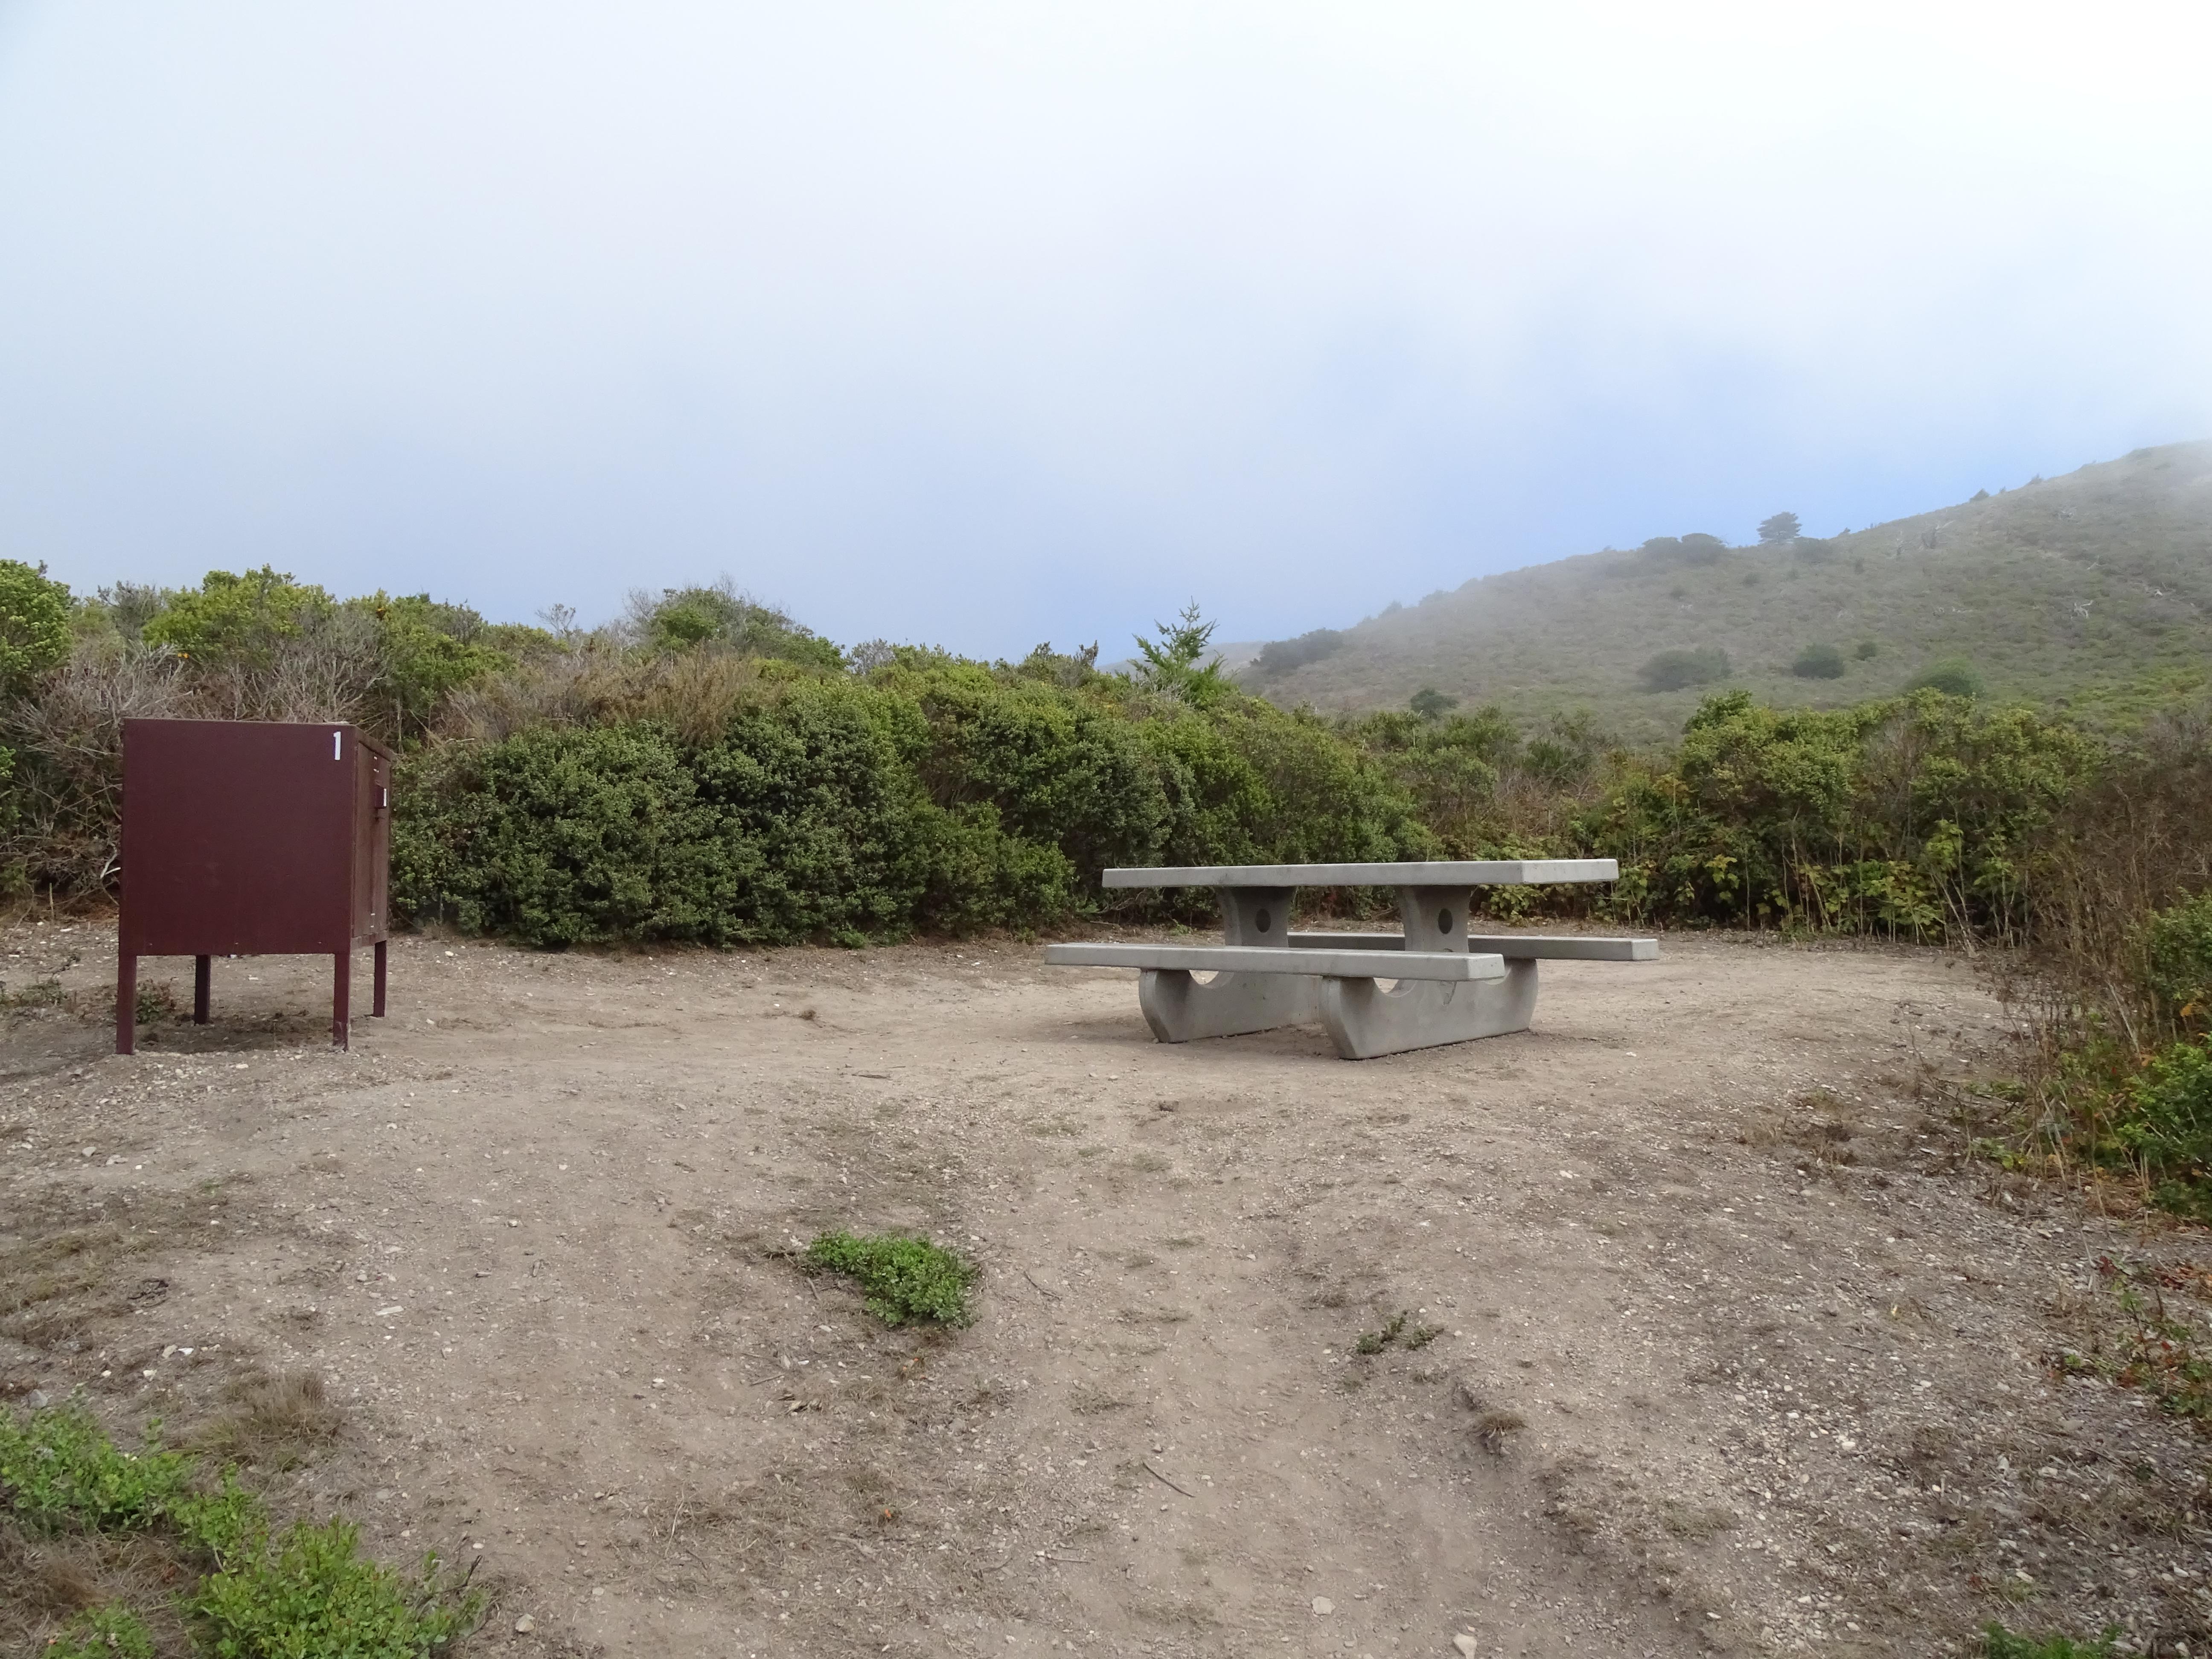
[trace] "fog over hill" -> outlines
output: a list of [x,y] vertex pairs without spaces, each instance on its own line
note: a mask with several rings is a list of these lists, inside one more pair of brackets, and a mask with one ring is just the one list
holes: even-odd
[[2212,661],[2212,441],[2155,447],[1923,514],[1835,535],[1731,546],[1687,525],[1631,551],[1611,550],[1484,577],[1346,628],[1269,644],[1240,680],[1277,702],[1347,711],[1401,705],[1423,688],[1530,718],[1586,709],[1624,738],[1672,733],[1703,696],[1723,685],[1741,685],[1775,704],[1832,706],[1894,692],[1929,672],[1978,684],[1989,696],[2074,705],[2090,714],[2123,713],[2147,687],[2204,677]]

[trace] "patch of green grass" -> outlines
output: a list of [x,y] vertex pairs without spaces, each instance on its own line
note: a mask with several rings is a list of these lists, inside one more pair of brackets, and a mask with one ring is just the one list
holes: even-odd
[[2114,1652],[2114,1644],[2120,1632],[2118,1626],[2109,1626],[2097,1638],[2082,1643],[2057,1633],[2038,1638],[2015,1633],[1994,1620],[1983,1628],[1983,1659],[2108,1659]]
[[866,1310],[888,1325],[896,1327],[912,1319],[957,1326],[969,1324],[972,1317],[966,1293],[978,1273],[975,1267],[955,1253],[927,1240],[890,1234],[867,1235],[837,1232],[821,1234],[809,1245],[805,1260],[811,1267],[854,1278],[863,1291]]
[[[360,1554],[357,1528],[342,1519],[297,1523],[277,1534],[261,1497],[227,1471],[210,1487],[186,1453],[160,1449],[150,1429],[145,1450],[131,1454],[118,1448],[81,1402],[16,1414],[0,1411],[0,1510],[40,1534],[152,1532],[179,1565],[191,1568],[198,1581],[179,1598],[203,1653],[217,1659],[422,1659],[475,1627],[482,1616],[483,1599],[428,1555],[412,1575],[391,1569]],[[82,1613],[52,1639],[45,1659],[152,1659],[154,1639],[134,1609],[114,1601]]]
[[73,1618],[43,1649],[40,1659],[155,1659],[154,1638],[143,1621],[128,1607],[115,1603],[92,1608]]

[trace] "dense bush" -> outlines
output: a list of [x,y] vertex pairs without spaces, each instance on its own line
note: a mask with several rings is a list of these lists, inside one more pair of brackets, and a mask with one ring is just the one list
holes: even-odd
[[1720,682],[1728,678],[1731,666],[1727,653],[1717,647],[1700,647],[1693,649],[1673,649],[1658,653],[1646,661],[1638,671],[1639,682],[1647,691],[1664,692]]
[[1988,710],[1930,693],[1832,712],[1772,710],[1739,690],[1709,698],[1692,719],[1670,765],[1632,762],[1577,826],[1582,845],[1620,859],[1623,873],[1612,902],[1625,913],[1656,921],[1689,921],[2021,939],[2029,932],[2032,869],[2061,806],[2094,773],[2095,750],[2074,727],[2023,709]]
[[46,578],[43,566],[35,569],[17,561],[0,559],[0,689],[16,690],[59,661],[67,651],[70,637],[69,589]]
[[[864,676],[794,672],[713,678],[610,677],[589,692],[571,678],[535,720],[489,722],[489,735],[434,744],[408,760],[394,821],[394,906],[402,915],[552,945],[658,938],[729,945],[1037,927],[1108,903],[1097,872],[1117,865],[1400,857],[1434,847],[1413,799],[1384,768],[1327,723],[1242,696],[1200,675],[1183,683],[1194,704],[1048,655],[998,668],[908,651]],[[1193,901],[1125,892],[1109,902],[1128,915],[1170,912]],[[494,683],[481,696],[511,714],[517,702]]]
[[2198,895],[2154,914],[2143,930],[2144,981],[2161,1014],[2178,1027],[2192,1021],[2212,1024],[2212,893]]
[[832,642],[811,633],[781,611],[740,594],[726,578],[714,586],[665,590],[657,599],[641,592],[632,594],[628,621],[630,635],[657,652],[680,652],[709,643],[742,655],[788,661],[832,671],[845,666],[845,654]]
[[2195,1208],[2195,1193],[2212,1170],[2212,1045],[2200,1040],[2176,1042],[2156,1054],[2129,1082],[2122,1097],[2123,1109],[2113,1126],[2114,1137],[2135,1157],[2150,1181],[2172,1208]]
[[1832,679],[1840,678],[1846,672],[1847,665],[1842,653],[1834,645],[1823,642],[1807,646],[1792,662],[1790,672],[1797,678]]
[[1263,677],[1279,677],[1334,653],[1343,646],[1345,636],[1340,630],[1316,629],[1291,640],[1268,642],[1263,646],[1256,660],[1257,672]]
[[1909,682],[1908,690],[1932,690],[1957,697],[1974,697],[1981,695],[1984,688],[1981,678],[1970,664],[1954,660],[1935,664]]

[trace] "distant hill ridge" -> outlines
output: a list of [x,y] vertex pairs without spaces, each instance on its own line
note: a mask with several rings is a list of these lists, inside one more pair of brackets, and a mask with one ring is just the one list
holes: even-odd
[[1351,712],[1404,704],[1423,688],[1530,719],[1587,709],[1629,739],[1674,732],[1700,697],[1727,684],[1782,705],[1832,706],[1894,692],[1931,673],[2001,697],[2121,708],[2154,684],[2203,680],[2212,664],[2212,441],[2158,447],[1955,506],[1835,536],[1731,546],[1708,534],[1656,538],[1635,551],[1607,550],[1484,577],[1345,629],[1267,644],[1238,678],[1277,702]]

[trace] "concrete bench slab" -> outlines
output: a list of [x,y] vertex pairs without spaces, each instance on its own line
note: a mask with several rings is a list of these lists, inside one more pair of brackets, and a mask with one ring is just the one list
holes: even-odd
[[1441,888],[1582,883],[1618,880],[1618,863],[1613,860],[1475,860],[1108,869],[1101,876],[1106,888],[1216,887],[1289,889],[1302,886],[1386,886]]
[[[1657,960],[1659,942],[1655,939],[1583,936],[1493,935],[1465,935],[1469,952],[1499,955],[1508,959],[1639,962]],[[1401,933],[1291,933],[1287,943],[1296,951],[1404,951],[1405,937]]]
[[1200,972],[1264,973],[1328,976],[1384,977],[1463,982],[1504,978],[1505,969],[1498,955],[1395,951],[1386,963],[1371,950],[1329,951],[1304,948],[1098,943],[1048,945],[1044,960],[1051,965],[1115,967]]

